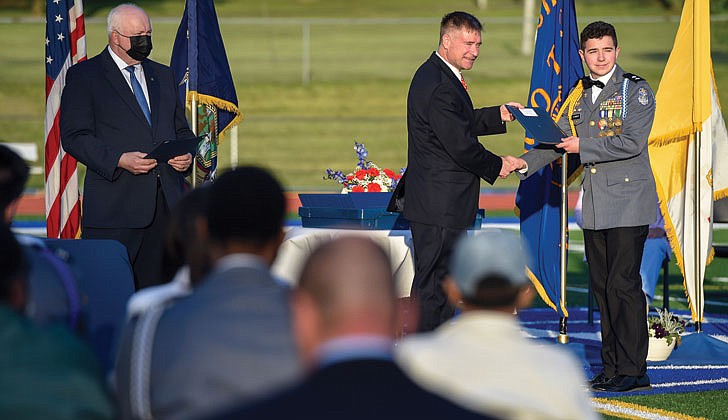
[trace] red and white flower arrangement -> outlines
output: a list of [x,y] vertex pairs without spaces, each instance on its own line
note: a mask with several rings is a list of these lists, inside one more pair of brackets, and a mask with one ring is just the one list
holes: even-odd
[[342,193],[357,192],[388,192],[393,190],[402,176],[404,169],[403,167],[398,174],[387,168],[382,169],[377,165],[372,162],[367,160],[368,155],[368,151],[363,143],[355,142],[354,150],[356,151],[358,162],[355,171],[345,174],[341,171],[335,171],[331,169],[327,169],[325,179],[333,180],[343,185]]

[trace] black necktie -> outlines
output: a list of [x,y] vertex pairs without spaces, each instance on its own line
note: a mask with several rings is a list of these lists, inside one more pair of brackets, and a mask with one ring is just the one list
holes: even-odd
[[604,83],[598,80],[593,80],[588,76],[586,76],[581,79],[583,85],[583,89],[585,90],[590,88],[593,86],[595,86],[601,89],[605,87]]

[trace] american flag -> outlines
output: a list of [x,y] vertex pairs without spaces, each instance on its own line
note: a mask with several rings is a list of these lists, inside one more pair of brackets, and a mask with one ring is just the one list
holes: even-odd
[[45,191],[47,238],[76,238],[80,236],[80,218],[81,214],[78,187],[77,161],[63,150],[60,141],[59,112],[61,96],[65,83],[66,72],[70,66],[86,59],[85,31],[82,0],[46,0],[46,37],[45,42],[46,86],[45,151]]

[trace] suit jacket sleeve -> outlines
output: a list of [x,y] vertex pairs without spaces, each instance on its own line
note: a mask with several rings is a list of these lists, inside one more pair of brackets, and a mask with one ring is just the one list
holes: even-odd
[[60,124],[62,145],[64,149],[91,170],[110,181],[114,180],[119,174],[117,167],[120,158],[124,151],[96,138],[94,126],[94,107],[92,95],[88,93],[88,87],[85,82],[90,75],[82,74],[77,66],[73,66],[67,71],[66,83],[62,96],[60,108]]
[[471,122],[466,116],[468,111],[463,108],[464,103],[457,93],[446,85],[442,84],[433,92],[431,105],[429,111],[429,120],[433,131],[438,139],[445,139],[441,143],[444,149],[458,165],[484,179],[491,184],[497,179],[502,165],[501,158],[484,148],[477,139],[477,134],[496,134],[506,132],[505,126],[500,120],[499,110],[495,107],[478,109],[474,111],[475,121],[471,128]]

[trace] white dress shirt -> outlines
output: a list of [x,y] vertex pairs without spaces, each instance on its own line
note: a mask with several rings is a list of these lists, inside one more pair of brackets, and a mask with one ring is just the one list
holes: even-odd
[[[120,70],[130,89],[133,92],[130,73],[126,69],[129,65],[122,60],[119,56],[115,54],[111,48],[108,45],[107,48],[112,58]],[[141,86],[148,106],[151,110],[151,108],[149,101],[149,95],[147,87],[146,80],[142,64],[137,64],[133,66],[135,70],[135,75]]]

